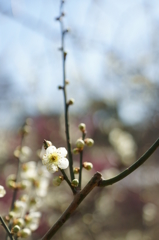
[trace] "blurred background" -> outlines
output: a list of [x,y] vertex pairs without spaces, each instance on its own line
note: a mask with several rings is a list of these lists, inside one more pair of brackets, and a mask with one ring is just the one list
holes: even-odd
[[[71,141],[74,147],[75,140],[81,136],[78,127],[80,122],[86,123],[88,135],[96,141],[94,147],[85,151],[83,160],[93,162],[95,168],[90,172],[84,172],[83,187],[95,171],[102,172],[104,178],[112,177],[131,164],[146,151],[159,136],[159,110],[158,106],[159,92],[159,38],[158,34],[159,22],[159,1],[141,0],[130,1],[122,0],[96,0],[78,1],[68,0],[64,5],[65,16],[64,21],[65,27],[71,29],[65,39],[65,48],[68,53],[66,65],[66,76],[70,83],[67,88],[69,98],[75,98],[75,103],[70,109],[70,121]],[[66,146],[65,139],[63,112],[63,93],[57,89],[62,83],[62,62],[60,49],[61,39],[59,22],[54,20],[59,14],[60,1],[54,0],[0,0],[0,70],[0,143],[1,185],[5,185],[5,180],[8,174],[16,171],[16,162],[13,153],[20,141],[18,130],[22,125],[27,117],[32,117],[32,130],[24,143],[31,148],[33,155],[28,160],[38,161],[35,153],[41,147],[44,138],[52,141],[56,147]],[[119,183],[105,189],[97,189],[87,197],[73,216],[56,235],[54,239],[72,239],[79,240],[83,238],[97,240],[157,240],[159,233],[158,227],[159,221],[159,176],[158,149],[145,164],[134,173]],[[72,198],[64,183],[58,188],[53,187],[50,181],[50,189],[42,209],[43,215],[40,227],[33,235],[31,239],[36,239],[44,234],[49,227],[57,220]],[[7,195],[0,200],[0,210],[2,215],[8,213],[11,200],[12,191],[7,188]],[[78,165],[78,156],[75,156],[75,164]],[[0,227],[0,233],[4,235],[4,231]]]

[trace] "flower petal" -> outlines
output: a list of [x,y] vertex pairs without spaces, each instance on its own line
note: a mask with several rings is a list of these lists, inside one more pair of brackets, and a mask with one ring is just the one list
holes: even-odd
[[56,150],[59,156],[62,157],[66,157],[67,153],[67,150],[63,147],[61,147]]
[[48,171],[52,173],[56,172],[57,170],[58,172],[58,167],[53,164],[47,164],[46,166]]
[[49,159],[48,158],[45,153],[42,158],[42,162],[44,166],[45,165],[48,163],[49,163]]
[[55,150],[56,152],[56,147],[54,146],[49,146],[46,150],[46,155],[48,155],[54,152]]
[[66,169],[69,165],[69,162],[67,158],[61,158],[58,162],[58,167],[62,169]]
[[3,186],[0,185],[0,197],[3,197],[6,193],[6,191]]

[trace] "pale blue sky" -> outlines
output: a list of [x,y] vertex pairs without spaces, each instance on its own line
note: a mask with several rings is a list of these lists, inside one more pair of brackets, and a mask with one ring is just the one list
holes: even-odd
[[[71,32],[67,36],[65,45],[68,52],[67,67],[67,77],[71,83],[68,89],[68,96],[75,98],[75,104],[72,108],[73,111],[82,111],[85,107],[85,103],[93,96],[106,100],[114,100],[118,101],[120,117],[129,124],[135,124],[144,119],[149,107],[153,104],[152,97],[155,93],[149,90],[152,83],[159,84],[158,78],[159,74],[157,50],[159,19],[159,2],[156,0],[152,1],[136,0],[132,1],[122,0],[93,0],[67,0],[65,6],[66,17],[64,18],[65,26],[70,28]],[[1,125],[9,126],[12,122],[16,122],[23,113],[34,114],[55,112],[63,110],[63,95],[57,90],[57,86],[62,83],[62,65],[60,52],[57,50],[60,45],[60,24],[53,19],[58,16],[60,0],[0,0],[0,7],[1,11],[0,16],[0,51],[1,69],[0,78],[9,78],[13,94],[11,101],[7,96],[0,100],[0,108],[2,119]],[[143,82],[142,90],[134,87],[131,82],[132,72],[143,68],[142,72],[148,79],[148,83]],[[119,59],[112,65],[110,62],[115,52],[115,59]],[[142,97],[143,91],[147,94],[146,98]],[[12,118],[8,117],[8,109]],[[133,96],[135,91],[135,99]]]

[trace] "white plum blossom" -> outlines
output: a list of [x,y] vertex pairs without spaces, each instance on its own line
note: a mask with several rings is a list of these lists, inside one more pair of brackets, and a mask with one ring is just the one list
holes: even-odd
[[6,191],[2,185],[0,185],[0,198],[4,196],[6,193]]
[[32,161],[25,163],[22,165],[21,174],[21,178],[23,179],[27,179],[31,180],[35,178],[36,178],[37,174],[37,166],[36,162]]
[[65,158],[67,154],[67,150],[63,147],[57,149],[55,146],[50,146],[46,149],[46,153],[43,155],[42,159],[42,163],[46,166],[48,171],[52,173],[57,172],[59,167],[61,169],[65,169],[69,166],[69,162],[67,158]]
[[30,229],[31,231],[35,231],[39,226],[40,216],[41,218],[41,213],[39,212],[30,212],[30,213],[26,215],[25,220],[26,227]]

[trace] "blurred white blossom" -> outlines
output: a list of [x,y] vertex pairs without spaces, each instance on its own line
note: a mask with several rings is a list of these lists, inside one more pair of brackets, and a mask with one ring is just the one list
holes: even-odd
[[34,231],[38,228],[41,215],[41,213],[39,212],[31,212],[25,216],[25,221],[27,229],[28,228],[32,231]]
[[36,162],[32,161],[25,163],[22,165],[21,176],[22,179],[34,179],[37,175],[37,166]]
[[114,128],[109,134],[109,140],[110,142],[113,146],[121,158],[121,160],[125,165],[129,165],[133,163],[135,159],[137,146],[131,134],[118,128]]
[[20,157],[20,161],[23,162],[27,161],[30,156],[32,152],[32,150],[27,146],[23,146],[21,149]]
[[0,198],[4,197],[4,196],[6,193],[6,191],[2,185],[0,185]]

